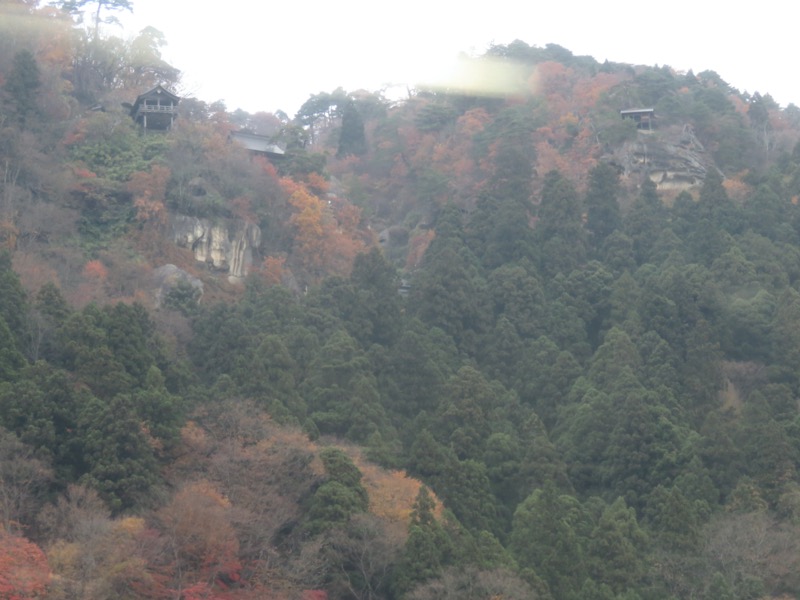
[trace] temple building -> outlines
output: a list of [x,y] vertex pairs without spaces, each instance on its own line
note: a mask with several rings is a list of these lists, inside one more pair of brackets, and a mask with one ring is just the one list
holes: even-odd
[[637,125],[637,129],[644,130],[651,130],[654,128],[655,114],[655,108],[640,108],[638,109],[630,109],[620,110],[620,114],[623,119],[631,119],[635,121]]
[[130,109],[131,117],[146,130],[170,130],[177,115],[177,109],[180,98],[170,92],[160,85],[138,96]]

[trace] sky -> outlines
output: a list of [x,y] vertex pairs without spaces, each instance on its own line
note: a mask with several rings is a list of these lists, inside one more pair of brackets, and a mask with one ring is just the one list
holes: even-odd
[[715,70],[725,81],[741,91],[768,93],[781,105],[800,104],[800,79],[793,72],[797,36],[795,19],[788,14],[791,4],[767,0],[741,7],[714,1],[674,0],[668,3],[587,0],[538,2],[534,0],[410,0],[382,2],[358,0],[271,2],[229,0],[207,3],[196,0],[133,0],[133,14],[118,14],[125,29],[116,28],[113,34],[131,38],[145,26],[153,26],[164,34],[169,44],[161,50],[164,58],[183,73],[180,94],[211,102],[223,100],[230,111],[240,108],[248,112],[284,110],[291,118],[309,96],[341,87],[347,91],[387,89],[388,96],[398,96],[415,83],[444,77],[452,70],[459,54],[480,55],[492,44],[506,44],[518,38],[531,46],[560,45],[578,55],[591,55],[594,59],[652,66],[665,64],[679,71]]

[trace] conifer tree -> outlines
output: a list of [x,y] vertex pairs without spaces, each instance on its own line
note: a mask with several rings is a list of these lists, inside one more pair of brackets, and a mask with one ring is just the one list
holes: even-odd
[[367,152],[367,146],[363,120],[359,111],[354,101],[348,100],[342,109],[342,118],[340,135],[337,153],[337,157],[345,157],[349,155],[361,156]]
[[19,125],[24,126],[29,125],[32,118],[39,113],[38,102],[38,91],[41,85],[39,68],[35,57],[30,50],[21,50],[14,55],[12,69],[5,82],[4,89],[10,101],[14,114]]
[[622,224],[617,196],[619,183],[619,176],[615,168],[606,163],[599,163],[589,174],[589,187],[586,195],[585,206],[587,213],[587,221],[586,226],[590,234],[590,242],[595,249],[599,249],[607,238]]

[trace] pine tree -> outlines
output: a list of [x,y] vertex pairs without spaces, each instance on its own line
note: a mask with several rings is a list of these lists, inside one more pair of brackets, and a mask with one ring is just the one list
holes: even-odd
[[23,126],[28,125],[33,117],[39,113],[38,102],[38,91],[41,85],[39,68],[35,56],[28,50],[21,50],[14,55],[12,69],[5,82],[4,89],[9,98],[18,123]]
[[349,99],[342,110],[342,118],[341,129],[337,153],[337,157],[344,157],[350,155],[360,156],[367,152],[367,146],[363,120],[354,102]]
[[605,163],[600,163],[589,174],[589,187],[586,195],[585,206],[587,213],[587,219],[586,226],[590,234],[590,241],[595,250],[600,249],[607,237],[619,228],[621,224],[621,217],[617,198],[619,183],[619,176],[615,168]]

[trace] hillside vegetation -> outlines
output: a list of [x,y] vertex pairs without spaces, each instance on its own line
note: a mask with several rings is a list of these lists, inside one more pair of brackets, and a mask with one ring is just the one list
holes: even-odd
[[[163,35],[149,27],[130,40],[104,35],[101,28],[77,26],[67,11],[20,0],[0,2],[0,597],[64,599],[339,599],[746,600],[800,597],[800,109],[733,89],[716,72],[679,73],[669,68],[602,63],[557,46],[534,47],[518,41],[467,61],[466,74],[502,70],[509,78],[501,93],[466,80],[390,102],[378,92],[335,90],[312,95],[295,116],[227,110],[224,105],[184,96],[174,129],[142,132],[122,105],[160,84],[179,91],[180,72],[162,60]],[[265,136],[284,151],[283,157],[252,155],[229,135],[242,130]],[[639,129],[620,109],[655,108],[653,127]],[[130,8],[119,0],[100,2],[96,8]]]

